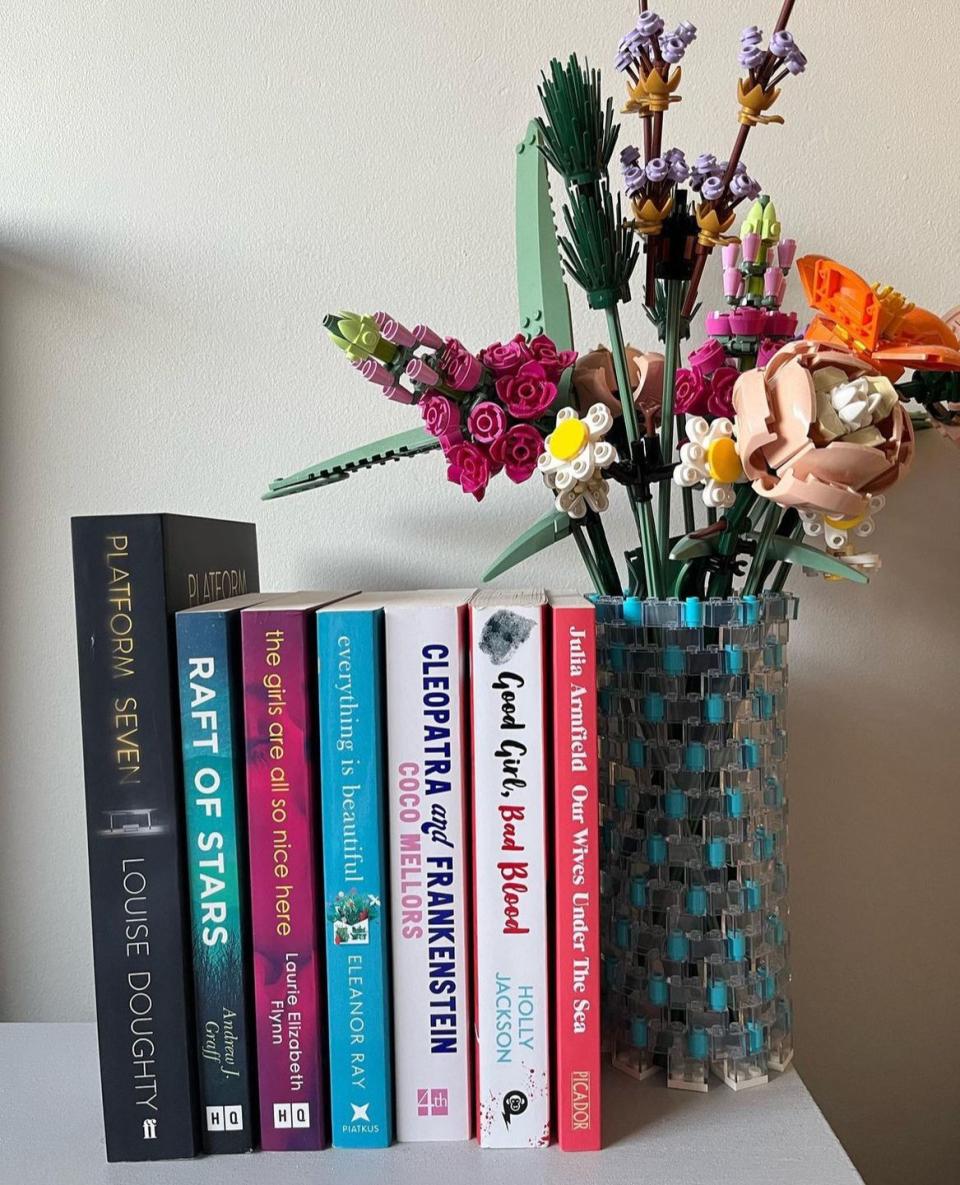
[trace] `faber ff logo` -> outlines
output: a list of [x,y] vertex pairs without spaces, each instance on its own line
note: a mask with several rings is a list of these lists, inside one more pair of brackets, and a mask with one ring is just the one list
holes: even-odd
[[417,1089],[417,1115],[425,1117],[434,1116],[446,1117],[449,1113],[448,1098],[448,1090],[444,1087],[434,1089]]
[[208,1132],[233,1131],[243,1130],[243,1108],[239,1105],[206,1106],[206,1128]]
[[310,1105],[306,1102],[300,1103],[273,1103],[273,1125],[275,1129],[301,1129],[310,1127]]
[[506,1127],[509,1129],[512,1118],[525,1112],[528,1105],[527,1095],[519,1091],[510,1091],[503,1097],[503,1107],[502,1114]]
[[351,1103],[353,1114],[350,1123],[364,1122],[371,1122],[368,1111],[371,1104],[368,1102],[361,1105]]
[[142,1127],[144,1140],[155,1140],[157,1137],[156,1127],[157,1129],[157,1120],[154,1118],[148,1118],[143,1120]]

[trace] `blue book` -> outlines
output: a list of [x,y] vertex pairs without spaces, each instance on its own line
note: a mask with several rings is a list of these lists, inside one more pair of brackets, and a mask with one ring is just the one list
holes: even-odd
[[240,669],[240,611],[264,599],[257,593],[178,612],[176,618],[194,990],[197,1058],[200,1071],[200,1118],[204,1151],[211,1153],[244,1153],[257,1145],[256,1084],[251,985],[249,979],[250,935],[246,849],[244,755]]
[[371,593],[319,610],[317,617],[322,838],[330,1057],[331,1134],[334,1147],[375,1148],[388,1146],[393,1140],[392,1055],[389,967],[389,925],[387,916],[386,803],[384,759],[383,598]]

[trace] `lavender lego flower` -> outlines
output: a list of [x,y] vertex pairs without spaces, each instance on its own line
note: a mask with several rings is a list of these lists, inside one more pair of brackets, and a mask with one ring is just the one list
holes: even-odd
[[697,38],[697,28],[691,22],[685,21],[681,21],[671,35],[671,36],[680,38],[688,47]]
[[670,64],[676,64],[681,61],[686,51],[686,43],[681,38],[674,35],[667,35],[660,38],[659,42],[661,53],[664,61]]
[[764,50],[758,45],[747,44],[742,47],[739,56],[739,63],[743,68],[752,70],[760,66],[765,59],[766,55]]
[[622,73],[626,71],[633,65],[634,59],[631,53],[623,49],[618,52],[615,62],[615,67],[618,72]]
[[642,167],[632,166],[624,170],[623,177],[624,189],[628,197],[633,198],[638,196],[644,190],[647,179],[645,171]]
[[787,30],[779,30],[771,39],[769,48],[771,53],[775,56],[782,59],[788,57],[796,47],[796,45],[793,35]]
[[660,36],[664,29],[664,21],[658,14],[650,12],[640,14],[637,21],[636,28],[645,41],[649,41]]
[[644,50],[646,39],[638,28],[634,27],[625,34],[620,44],[620,48],[632,53],[635,58]]
[[658,183],[666,179],[670,171],[670,164],[662,157],[652,158],[647,164],[645,172],[647,177],[651,182]]
[[785,60],[785,64],[787,68],[792,75],[797,76],[801,74],[805,71],[808,61],[806,57],[799,49],[795,49]]
[[682,153],[672,158],[667,158],[669,166],[671,180],[680,183],[685,182],[690,175],[690,169]]
[[702,186],[702,196],[707,201],[718,201],[724,193],[725,188],[723,178],[718,175],[712,175],[704,179]]
[[744,172],[735,174],[731,181],[730,187],[732,195],[736,198],[756,199],[761,194],[762,186]]
[[621,167],[625,170],[630,167],[637,165],[640,160],[641,156],[639,149],[631,145],[627,145],[621,150],[620,157]]
[[743,29],[740,35],[741,46],[752,45],[758,45],[762,42],[763,36],[763,32],[759,27],[754,25]]
[[724,169],[712,154],[701,154],[695,162],[690,172],[690,186],[693,191],[699,193],[703,187],[706,180],[711,177],[722,176]]

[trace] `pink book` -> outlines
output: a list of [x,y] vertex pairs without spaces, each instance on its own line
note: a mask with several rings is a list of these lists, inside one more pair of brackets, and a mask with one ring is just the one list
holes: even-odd
[[554,805],[556,1106],[559,1143],[564,1151],[593,1151],[601,1148],[601,1055],[599,903],[599,816],[595,622],[594,607],[583,597],[551,597],[553,698],[553,799]]
[[323,945],[318,942],[316,886],[318,879],[316,721],[316,608],[340,599],[343,594],[303,593],[269,599],[241,613],[253,965],[261,1143],[264,1150],[316,1150],[329,1144],[325,1020],[320,988],[323,977]]

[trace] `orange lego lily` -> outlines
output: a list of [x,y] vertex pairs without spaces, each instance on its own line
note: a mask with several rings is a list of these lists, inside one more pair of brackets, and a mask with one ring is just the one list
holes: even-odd
[[854,271],[825,256],[808,255],[797,260],[797,267],[809,304],[817,312],[806,333],[807,340],[843,345],[895,383],[909,369],[960,371],[960,341],[951,326],[936,314],[912,304],[889,286],[870,285]]

